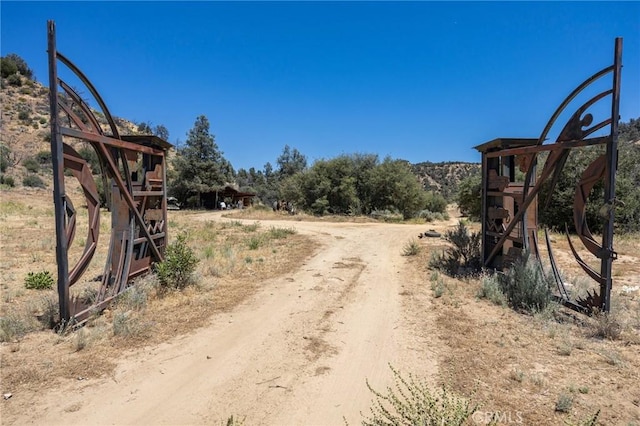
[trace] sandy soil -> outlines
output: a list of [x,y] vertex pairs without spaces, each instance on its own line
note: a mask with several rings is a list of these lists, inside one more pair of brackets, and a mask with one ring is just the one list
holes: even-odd
[[[327,424],[358,423],[373,399],[365,380],[378,389],[385,387],[391,378],[389,363],[403,371],[434,378],[438,370],[437,355],[431,349],[437,334],[429,331],[435,317],[428,308],[431,298],[418,296],[417,287],[424,286],[424,279],[400,253],[407,241],[426,229],[426,225],[407,225],[305,222],[282,222],[287,226],[294,226],[299,233],[312,236],[320,246],[316,254],[296,270],[279,278],[265,281],[257,294],[231,312],[214,316],[209,326],[159,345],[127,353],[119,363],[112,377],[93,380],[66,380],[58,387],[36,392],[31,396],[39,402],[17,397],[2,417],[5,424],[119,424],[221,424],[231,415],[246,417],[247,424]],[[225,220],[218,215],[204,214],[193,219]],[[442,230],[454,220],[438,225]]]

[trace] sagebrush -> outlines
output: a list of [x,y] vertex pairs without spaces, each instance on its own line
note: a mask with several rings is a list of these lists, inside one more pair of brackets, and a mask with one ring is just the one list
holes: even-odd
[[459,221],[455,229],[447,231],[443,237],[447,241],[452,245],[441,255],[435,255],[430,261],[430,266],[434,268],[442,270],[452,276],[466,276],[476,274],[481,268],[481,234],[478,232],[470,232],[463,221]]

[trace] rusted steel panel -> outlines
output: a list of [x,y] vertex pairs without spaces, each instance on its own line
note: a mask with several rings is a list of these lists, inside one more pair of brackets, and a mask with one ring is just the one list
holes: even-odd
[[[166,200],[166,152],[172,145],[153,135],[120,135],[116,125],[102,98],[86,76],[69,60],[56,50],[54,21],[48,21],[48,30],[51,126],[52,140],[51,144],[54,172],[54,199],[56,222],[59,303],[61,323],[83,322],[91,311],[102,309],[115,297],[131,285],[133,277],[149,271],[153,262],[162,261],[168,234]],[[97,246],[100,229],[100,197],[91,171],[87,163],[71,145],[63,142],[63,137],[71,137],[93,148],[98,155],[103,175],[104,188],[111,212],[111,230],[107,256],[96,299],[90,303],[70,295],[70,287],[79,281],[91,262]],[[89,227],[85,248],[77,263],[69,273],[68,252],[74,238],[76,225],[75,210],[65,191],[64,168],[69,168],[82,187],[88,209]],[[59,79],[57,69],[59,64],[66,66],[83,82],[98,104],[111,130],[111,135],[106,135],[92,110],[70,85]]]

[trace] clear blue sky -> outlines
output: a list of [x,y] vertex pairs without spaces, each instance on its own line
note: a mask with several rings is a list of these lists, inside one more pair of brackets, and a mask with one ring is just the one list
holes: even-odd
[[623,122],[640,116],[640,2],[514,2],[409,2],[405,3],[369,2],[19,2],[1,1],[1,54],[18,53],[34,70],[38,80],[47,83],[46,20],[56,20],[58,49],[82,69],[101,93],[112,114],[133,120],[164,124],[170,132],[170,142],[184,141],[197,116],[207,115],[218,145],[235,168],[262,168],[267,161],[274,163],[286,143],[313,160],[351,153],[371,153],[412,161],[479,161],[479,154],[471,147],[497,137],[538,137],[559,103],[583,80],[613,62],[614,37],[624,37],[621,115]]

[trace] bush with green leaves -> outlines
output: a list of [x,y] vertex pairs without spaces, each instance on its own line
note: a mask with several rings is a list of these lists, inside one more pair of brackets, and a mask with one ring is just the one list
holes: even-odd
[[49,271],[42,271],[38,272],[29,272],[25,279],[25,287],[28,289],[35,289],[39,290],[44,289],[51,289],[54,285],[54,279]]
[[43,188],[47,187],[46,186],[43,180],[38,176],[34,174],[27,174],[23,179],[23,186],[28,187]]
[[397,370],[390,366],[394,377],[394,384],[386,389],[385,393],[375,391],[367,381],[367,386],[375,397],[373,404],[370,408],[371,414],[362,420],[362,424],[366,426],[395,425],[422,425],[426,426],[459,425],[467,424],[474,414],[481,406],[453,393],[444,385],[438,391],[434,392],[426,381],[417,379],[410,374],[405,379]]
[[19,73],[23,76],[30,80],[34,78],[33,70],[30,69],[25,60],[18,55],[14,53],[10,53],[4,57],[0,58],[0,70],[1,76],[5,78],[10,77]]
[[455,229],[448,230],[443,237],[447,241],[452,245],[441,255],[435,255],[430,261],[430,267],[442,270],[452,276],[467,276],[472,275],[480,271],[481,267],[481,234],[478,232],[470,232],[464,223],[460,221]]
[[171,289],[183,289],[190,285],[194,284],[193,274],[199,261],[194,252],[186,243],[186,235],[178,235],[176,240],[167,247],[164,261],[156,265],[156,271],[161,287]]
[[458,186],[457,202],[461,213],[473,220],[480,220],[481,212],[482,193],[481,188],[481,174],[476,174],[463,179]]

